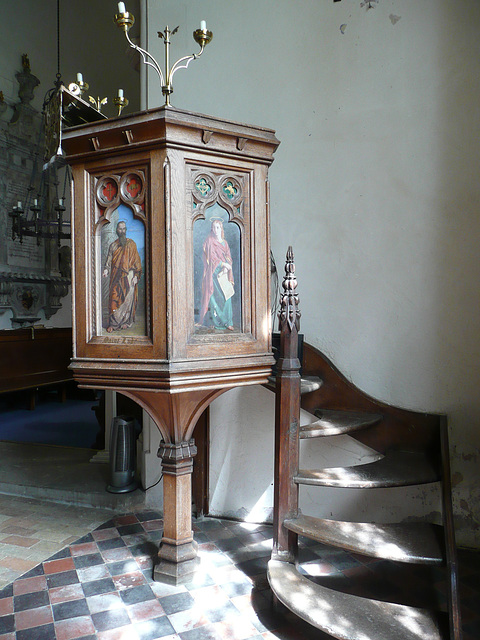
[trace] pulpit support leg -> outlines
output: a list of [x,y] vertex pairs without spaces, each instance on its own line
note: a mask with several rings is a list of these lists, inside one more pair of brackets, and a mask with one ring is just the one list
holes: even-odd
[[227,388],[193,390],[176,393],[158,393],[147,390],[121,391],[136,401],[151,415],[162,435],[163,440],[156,455],[162,460],[163,478],[163,492],[164,530],[157,558],[158,562],[154,569],[154,580],[177,584],[191,580],[199,561],[197,557],[197,543],[193,540],[192,521],[192,482],[193,458],[197,452],[194,441],[191,437],[198,420],[205,408]]
[[193,438],[189,441],[176,444],[162,443],[159,448],[157,456],[162,459],[164,500],[164,528],[163,535],[158,553],[158,562],[154,568],[154,580],[166,582],[176,585],[190,580],[199,562],[197,555],[197,543],[193,540],[191,503],[192,499],[191,483],[193,467],[193,458],[197,452]]

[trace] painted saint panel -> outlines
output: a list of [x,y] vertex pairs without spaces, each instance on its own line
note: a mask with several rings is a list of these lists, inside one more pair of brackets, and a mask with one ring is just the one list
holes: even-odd
[[193,228],[194,260],[194,308],[195,334],[238,333],[242,331],[241,234],[239,226],[234,222],[230,221],[228,212],[216,202],[205,211],[205,218],[200,218],[195,221]]
[[98,335],[129,336],[145,336],[147,331],[145,296],[145,227],[142,221],[134,217],[132,208],[122,203],[110,214],[110,221],[103,225],[101,231],[101,329]]

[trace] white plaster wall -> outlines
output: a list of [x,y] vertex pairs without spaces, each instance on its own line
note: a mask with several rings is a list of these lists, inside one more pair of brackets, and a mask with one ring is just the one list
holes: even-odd
[[[218,0],[148,1],[148,49],[163,59],[156,31],[179,24],[173,57],[195,50],[190,34],[203,18],[215,34],[203,57],[175,76],[173,104],[187,109],[275,128],[281,143],[271,170],[272,245],[280,269],[288,244],[295,249],[302,313],[302,328],[307,341],[322,349],[357,386],[383,401],[412,409],[449,413],[458,542],[464,545],[480,545],[480,483],[478,476],[480,393],[480,332],[478,328],[480,262],[478,256],[480,183],[478,179],[479,149],[480,4],[474,0],[381,0],[372,11],[361,9],[358,2],[262,0],[225,3]],[[253,389],[227,393],[212,406],[212,450],[211,507],[215,513],[246,513],[259,503],[266,514],[271,504],[273,424],[257,394],[264,392]],[[379,494],[373,506],[386,517],[405,517]],[[158,82],[150,73],[148,106],[162,104]],[[417,510],[429,496],[424,494],[419,501],[403,500]],[[366,504],[358,499],[356,510],[366,514]]]
[[264,388],[257,385],[244,389],[231,389],[211,405],[210,416],[211,435],[210,440],[210,457],[209,506],[211,515],[221,515],[253,522],[271,520],[273,501],[273,477],[274,437],[271,418],[274,410],[274,395]]
[[141,451],[141,459],[138,466],[141,477],[142,488],[146,491],[146,504],[154,509],[159,510],[163,510],[163,484],[161,480],[162,473],[161,460],[157,457],[157,453],[161,440],[161,435],[156,425],[147,412],[143,410],[143,428],[140,441]]
[[[210,415],[211,429],[210,514],[255,522],[272,521],[274,452],[274,394],[260,385],[247,388],[230,390],[212,404]],[[440,495],[437,487],[423,489],[419,492],[418,488],[375,490],[373,502],[371,490],[346,490],[303,486],[299,489],[299,506],[304,513],[312,516],[350,520],[361,518],[367,521],[389,522],[393,513],[406,518],[422,518],[428,516],[439,522],[440,506]],[[342,436],[300,442],[300,468],[316,468],[354,464],[363,464],[379,458],[378,454],[349,436]],[[310,413],[301,410],[301,424],[307,424],[315,419]],[[402,512],[398,511],[399,502],[403,505]]]

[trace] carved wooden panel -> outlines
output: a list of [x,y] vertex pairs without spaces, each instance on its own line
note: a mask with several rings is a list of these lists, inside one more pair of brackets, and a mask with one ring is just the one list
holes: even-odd
[[0,393],[33,388],[40,386],[58,383],[72,379],[72,373],[68,369],[72,352],[72,328],[60,328],[36,329],[29,327],[28,329],[6,330],[0,331]]
[[151,292],[152,271],[151,258],[152,213],[150,203],[150,163],[146,158],[132,160],[125,164],[117,163],[114,169],[102,163],[75,168],[74,179],[86,184],[84,210],[89,213],[83,219],[84,239],[76,237],[76,250],[85,255],[85,260],[76,260],[81,272],[77,284],[77,298],[80,288],[86,303],[83,308],[76,308],[76,317],[81,323],[78,329],[85,334],[77,342],[77,346],[83,354],[95,356],[101,354],[108,358],[153,357],[152,297]]

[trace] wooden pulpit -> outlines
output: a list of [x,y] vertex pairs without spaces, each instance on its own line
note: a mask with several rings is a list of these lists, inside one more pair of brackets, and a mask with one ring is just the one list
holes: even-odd
[[198,418],[211,401],[229,388],[266,382],[273,362],[271,351],[269,294],[270,255],[268,170],[278,143],[273,131],[166,107],[71,128],[63,132],[62,145],[73,173],[74,189],[73,211],[74,351],[71,367],[77,382],[84,387],[116,390],[138,402],[151,416],[163,436],[159,451],[164,475],[164,530],[153,577],[175,582],[188,579],[197,562],[191,522],[191,472],[196,451],[192,434]]

